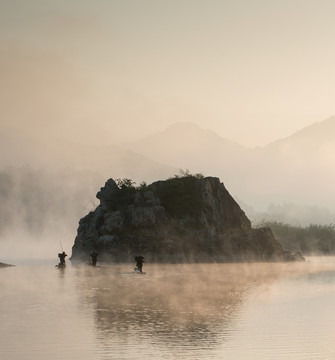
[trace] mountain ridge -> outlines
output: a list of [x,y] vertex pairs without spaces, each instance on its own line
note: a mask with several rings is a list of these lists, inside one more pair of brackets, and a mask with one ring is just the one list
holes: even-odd
[[[269,203],[294,202],[300,204],[324,206],[334,208],[334,203],[328,198],[331,191],[331,185],[335,180],[335,172],[332,167],[332,161],[335,151],[335,123],[335,117],[331,117],[325,120],[315,123],[297,131],[291,135],[262,147],[248,148],[221,137],[213,131],[209,132],[205,129],[185,123],[180,126],[176,124],[170,127],[165,131],[150,135],[150,142],[146,142],[148,138],[144,138],[129,145],[130,149],[162,163],[167,163],[176,167],[187,168],[192,172],[218,176],[223,179],[237,196],[253,206],[260,208],[268,207]],[[196,129],[197,138],[195,142],[186,129]]]
[[304,138],[307,140],[313,139],[318,140],[328,140],[335,141],[335,115],[324,120],[313,123],[303,128],[296,131],[292,134],[284,138],[279,139],[264,146],[265,147],[272,147],[276,145],[288,142],[289,140],[296,139],[298,140]]
[[[167,133],[163,130],[157,140],[155,133],[139,140],[147,147],[145,152],[133,148],[120,147],[116,145],[104,146],[81,145],[60,140],[56,144],[51,142],[47,143],[47,139],[31,139],[25,142],[26,135],[22,133],[6,138],[8,131],[1,131],[0,149],[5,156],[0,160],[0,167],[27,165],[39,168],[44,167],[53,169],[71,167],[76,168],[80,171],[86,169],[101,173],[99,178],[103,179],[112,176],[116,178],[129,178],[138,183],[144,181],[153,181],[170,177],[177,173],[179,169],[188,169],[193,173],[201,173],[207,176],[219,176],[237,198],[259,211],[264,211],[270,204],[293,203],[300,205],[324,207],[335,211],[334,203],[331,198],[332,184],[335,180],[335,172],[333,168],[335,148],[332,130],[335,126],[335,116],[325,120],[315,123],[294,133],[290,136],[263,147],[248,148],[220,136],[212,130],[204,129],[190,122],[178,123],[168,127],[169,137],[162,140]],[[307,139],[317,132],[317,140],[295,143],[295,137]],[[147,138],[151,139],[149,145],[144,144]],[[13,157],[18,161],[12,162]]]
[[[211,129],[203,129],[197,125],[190,122],[184,122],[182,123],[176,123],[166,128],[164,131],[156,133],[132,143],[123,144],[123,148],[127,148],[132,150],[154,160],[180,168],[196,168],[196,162],[205,162],[209,165],[209,169],[204,169],[204,171],[215,171],[216,164],[214,158],[208,158],[206,154],[209,150],[213,153],[224,151],[228,153],[240,154],[239,157],[246,153],[246,148],[232,141],[221,137]],[[197,171],[201,172],[201,168],[197,168]],[[160,149],[165,149],[161,152],[157,151]],[[196,146],[189,146],[193,144]]]

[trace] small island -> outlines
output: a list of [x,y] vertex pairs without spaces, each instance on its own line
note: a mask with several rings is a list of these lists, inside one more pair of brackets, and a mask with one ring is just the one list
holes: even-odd
[[194,175],[187,173],[162,181],[158,181],[148,185],[143,183],[136,188],[130,179],[109,179],[97,194],[100,204],[92,211],[80,220],[72,252],[71,260],[88,260],[91,250],[99,252],[99,259],[104,261],[123,262],[133,261],[135,255],[142,254],[148,262],[168,262],[173,263],[200,262],[275,261],[304,261],[303,256],[299,253],[293,254],[284,250],[268,227],[252,228],[250,221],[218,177],[205,177],[200,174]]
[[14,265],[8,264],[0,262],[0,268],[11,267],[16,266]]

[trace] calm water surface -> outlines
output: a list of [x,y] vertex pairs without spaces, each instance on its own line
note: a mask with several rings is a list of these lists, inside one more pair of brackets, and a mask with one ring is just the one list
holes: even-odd
[[68,264],[65,270],[56,269],[53,263],[27,263],[11,268],[0,269],[0,360],[67,359],[71,360],[100,359],[264,359],[335,359],[335,257],[309,258],[306,263],[292,264],[258,264],[153,265],[145,264],[146,275],[131,274],[131,265],[108,265],[95,268]]

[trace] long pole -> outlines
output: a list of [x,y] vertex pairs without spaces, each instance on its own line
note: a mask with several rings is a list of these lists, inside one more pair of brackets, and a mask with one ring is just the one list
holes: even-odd
[[60,243],[61,249],[63,253],[63,249],[61,241],[59,241]]

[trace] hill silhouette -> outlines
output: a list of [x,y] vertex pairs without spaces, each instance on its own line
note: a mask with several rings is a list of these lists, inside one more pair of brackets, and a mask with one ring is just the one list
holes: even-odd
[[335,171],[333,167],[335,150],[335,116],[300,130],[288,137],[262,147],[248,148],[221,137],[211,130],[202,129],[191,123],[180,123],[169,127],[163,132],[157,133],[130,144],[122,145],[157,161],[178,167],[183,166],[194,172],[202,172],[209,175],[220,176],[231,189],[232,193],[248,204],[264,210],[270,203],[281,203],[285,202],[301,204],[323,206],[334,209],[334,204],[329,195],[332,190],[332,184],[335,180]]

